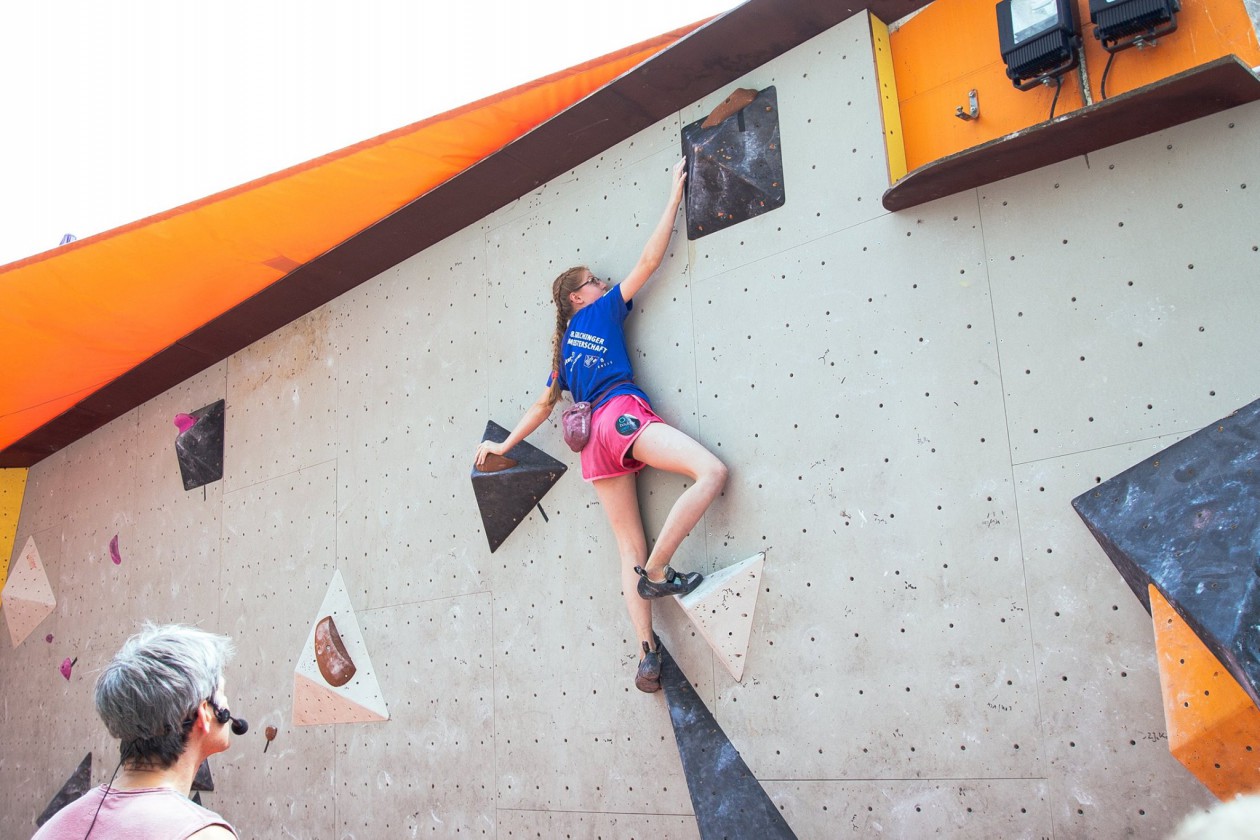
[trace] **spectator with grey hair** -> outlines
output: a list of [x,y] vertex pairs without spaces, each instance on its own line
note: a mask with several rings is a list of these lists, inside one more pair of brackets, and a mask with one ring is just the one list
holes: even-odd
[[133,838],[137,840],[231,840],[237,836],[231,825],[215,813],[188,799],[195,773],[206,758],[230,747],[230,730],[243,735],[249,725],[230,715],[224,693],[224,668],[234,651],[229,638],[182,625],[155,626],[147,623],[141,632],[128,639],[96,681],[95,706],[111,735],[120,741],[120,763],[109,783],[93,789],[55,814],[34,836],[33,840],[82,840],[93,834],[100,838]]

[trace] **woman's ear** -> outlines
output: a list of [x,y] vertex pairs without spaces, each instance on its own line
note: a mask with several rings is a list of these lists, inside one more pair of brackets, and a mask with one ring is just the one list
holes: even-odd
[[205,733],[209,733],[212,728],[212,724],[218,722],[208,702],[203,701],[198,708],[198,713],[197,724]]

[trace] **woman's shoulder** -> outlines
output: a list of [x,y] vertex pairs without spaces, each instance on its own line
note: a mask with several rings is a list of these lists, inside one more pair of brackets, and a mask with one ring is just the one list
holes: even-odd
[[619,282],[605,293],[598,302],[600,310],[622,317],[633,308],[633,300],[626,300],[622,293],[622,286]]

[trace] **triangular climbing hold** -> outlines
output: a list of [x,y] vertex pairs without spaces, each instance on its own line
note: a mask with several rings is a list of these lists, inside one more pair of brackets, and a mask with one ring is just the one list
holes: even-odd
[[[334,573],[325,598],[314,620],[305,644],[298,656],[294,676],[293,701],[293,721],[295,725],[323,725],[337,723],[387,721],[389,714],[340,571]],[[347,657],[354,663],[353,677],[342,685],[334,687],[327,682],[321,672],[316,650],[316,632],[322,619],[334,618]]]
[[186,491],[220,480],[223,476],[225,424],[225,400],[220,400],[182,417],[192,418],[193,424],[187,427],[187,420],[177,424],[181,430],[177,435],[175,447],[184,487]]
[[56,600],[33,537],[29,537],[21,554],[11,568],[2,594],[4,611],[13,647],[17,647],[56,606]]
[[44,810],[36,819],[37,826],[42,826],[65,806],[83,796],[91,786],[91,777],[92,755],[90,751],[81,761],[77,768],[63,785]]
[[214,782],[207,758],[199,766],[197,770],[191,786],[191,791],[202,791],[213,792],[215,789]]
[[1260,518],[1260,400],[1256,400],[1072,499],[1072,505],[1130,588],[1150,612],[1148,584],[1155,584],[1196,635],[1230,672],[1255,704],[1260,706],[1260,583],[1257,567],[1256,523]]
[[699,587],[688,594],[677,598],[679,604],[736,681],[742,678],[765,558],[764,552],[713,573],[706,577]]
[[[505,454],[515,465],[493,472],[480,471],[474,466],[471,472],[472,484],[491,552],[494,552],[555,484],[567,469],[566,465],[523,440]],[[482,439],[503,442],[510,432],[492,421],[487,423]]]
[[665,647],[661,644],[662,662],[661,678],[682,763],[702,840],[753,837],[763,840],[795,840],[795,835]]

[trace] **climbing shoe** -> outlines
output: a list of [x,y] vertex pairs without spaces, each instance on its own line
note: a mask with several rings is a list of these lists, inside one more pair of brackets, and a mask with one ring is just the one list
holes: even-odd
[[664,570],[664,581],[653,581],[649,579],[646,572],[642,567],[636,566],[635,571],[640,577],[637,586],[637,592],[641,598],[650,600],[667,596],[675,596],[686,595],[695,589],[703,580],[703,575],[698,572],[691,572],[684,575],[678,573],[667,565]]
[[660,675],[661,671],[661,655],[659,651],[659,640],[657,640],[658,649],[654,650],[650,648],[648,642],[641,642],[644,654],[639,664],[635,679],[636,688],[645,693],[651,693],[659,691],[661,687]]

